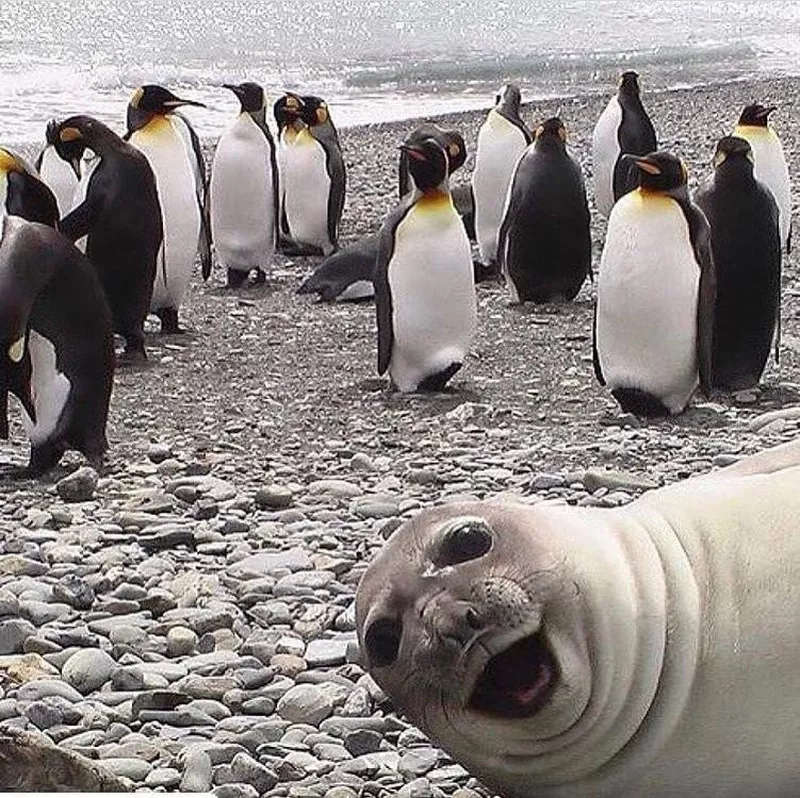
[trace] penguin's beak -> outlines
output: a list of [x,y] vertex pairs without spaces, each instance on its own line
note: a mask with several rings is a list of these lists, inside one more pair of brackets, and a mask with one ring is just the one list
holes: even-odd
[[184,106],[191,106],[204,108],[208,107],[204,103],[197,101],[185,99],[181,99],[176,97],[173,99],[164,101],[162,105],[166,108],[171,109]]
[[233,84],[229,84],[225,83],[227,84],[222,84],[222,87],[231,91],[238,97],[241,97],[242,93],[243,93],[241,87],[237,85]]
[[398,149],[408,154],[412,158],[418,161],[426,161],[427,159],[425,152],[415,145],[410,145],[406,143],[399,145]]
[[646,156],[641,156],[626,154],[622,158],[623,161],[634,165],[639,169],[651,175],[660,175],[662,171],[659,165]]
[[767,120],[770,114],[777,110],[776,106],[765,107],[758,115],[758,118]]
[[81,176],[81,159],[77,157],[70,159],[70,164],[75,174],[77,179],[80,180]]

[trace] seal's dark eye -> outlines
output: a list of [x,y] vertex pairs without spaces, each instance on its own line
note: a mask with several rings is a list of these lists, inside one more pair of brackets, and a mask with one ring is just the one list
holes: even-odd
[[376,621],[370,625],[365,634],[364,639],[367,655],[371,665],[378,667],[385,667],[394,663],[398,656],[402,633],[402,623],[396,619],[383,618]]
[[477,519],[471,519],[458,522],[445,532],[438,554],[434,561],[439,567],[450,566],[476,559],[484,555],[491,549],[493,541],[491,531],[484,521]]

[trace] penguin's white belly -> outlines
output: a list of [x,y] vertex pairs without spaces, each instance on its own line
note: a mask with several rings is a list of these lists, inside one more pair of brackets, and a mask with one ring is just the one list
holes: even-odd
[[414,391],[422,380],[444,370],[454,363],[463,363],[474,336],[476,325],[476,301],[469,241],[459,218],[449,199],[428,208],[420,202],[411,209],[395,230],[395,247],[388,266],[388,278],[392,301],[393,345],[389,367],[391,377],[399,391]]
[[276,230],[275,203],[270,145],[265,135],[248,114],[242,114],[218,141],[211,178],[211,219],[213,238],[219,260],[225,267],[247,271],[252,267],[268,267],[274,255]]
[[59,156],[52,145],[48,145],[43,152],[39,174],[44,183],[50,188],[56,199],[60,218],[64,218],[73,207],[73,200],[78,183],[76,176],[71,166]]
[[[167,307],[178,309],[189,282],[195,261],[201,225],[200,209],[197,196],[193,153],[187,151],[183,135],[174,128],[170,120],[162,119],[133,134],[130,141],[146,155],[155,175],[164,231],[164,240],[159,256],[150,309],[156,310]],[[155,125],[155,130],[148,129]]]
[[791,218],[791,191],[788,167],[780,140],[771,128],[763,128],[751,126],[737,126],[733,134],[746,139],[750,144],[753,152],[754,166],[754,176],[772,192],[779,210],[780,241],[785,245],[790,232]]
[[614,204],[613,182],[615,166],[620,154],[620,149],[618,133],[622,120],[622,110],[616,94],[609,102],[599,118],[594,129],[592,140],[592,158],[596,207],[601,214],[608,217]]
[[292,239],[299,243],[319,247],[327,253],[331,248],[328,232],[328,202],[331,185],[326,166],[326,157],[323,148],[310,135],[300,136],[284,149],[284,199],[287,222]]
[[36,415],[35,425],[24,410],[22,416],[23,425],[32,443],[38,445],[46,441],[55,431],[68,399],[71,387],[69,379],[62,373],[57,370],[57,362],[55,349],[52,341],[33,330],[29,330],[28,349],[31,360],[31,389],[33,404]]
[[659,398],[671,412],[681,412],[698,384],[697,345],[697,309],[700,273],[690,241],[688,224],[678,204],[670,199],[642,199],[638,190],[620,199],[612,210],[600,265],[597,307],[597,350],[602,371],[609,388],[628,387],[644,390]]
[[526,142],[520,130],[493,109],[478,134],[476,161],[472,182],[475,210],[475,229],[482,263],[487,265],[496,260],[498,232],[502,221],[506,197],[517,162],[526,148]]

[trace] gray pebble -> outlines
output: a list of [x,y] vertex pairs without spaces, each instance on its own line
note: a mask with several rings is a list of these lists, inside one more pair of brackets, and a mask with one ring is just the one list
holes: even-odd
[[82,466],[72,473],[58,481],[56,485],[56,490],[60,498],[66,502],[74,503],[88,501],[92,499],[97,488],[98,482],[98,475],[94,468],[87,466]]

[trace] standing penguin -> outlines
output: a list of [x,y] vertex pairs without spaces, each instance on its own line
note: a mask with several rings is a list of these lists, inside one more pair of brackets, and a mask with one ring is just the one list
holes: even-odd
[[275,251],[278,220],[278,174],[274,142],[266,122],[265,96],[262,87],[251,81],[237,85],[224,84],[239,98],[241,110],[235,121],[220,137],[215,153],[210,184],[211,227],[218,259],[227,268],[227,286],[234,288],[242,285],[251,269],[257,269],[257,282],[263,282],[266,268],[271,264]]
[[155,177],[146,156],[96,119],[80,115],[65,119],[56,129],[56,149],[78,175],[84,148],[90,149],[97,157],[85,188],[85,197],[61,222],[61,230],[73,242],[87,235],[86,253],[98,274],[112,313],[114,331],[125,339],[124,359],[131,362],[146,359],[143,326],[150,307],[158,255],[162,242],[162,222]]
[[507,83],[496,97],[496,105],[489,112],[478,134],[475,166],[472,177],[472,186],[475,208],[475,227],[481,262],[489,267],[497,260],[497,242],[507,193],[518,160],[533,139],[520,117],[521,94],[518,87]]
[[0,147],[0,217],[7,215],[19,216],[27,220],[42,223],[56,228],[59,218],[58,206],[55,197],[50,189],[37,175],[32,167],[20,156],[6,148]]
[[643,416],[663,416],[682,412],[699,382],[704,394],[710,389],[715,288],[715,276],[709,226],[702,212],[689,200],[686,169],[681,161],[667,152],[657,152],[644,156],[625,156],[640,172],[640,187],[621,198],[612,208],[600,264],[594,332],[594,371],[601,385],[608,385],[623,411]]
[[610,100],[595,126],[592,141],[592,157],[596,204],[599,212],[608,217],[614,202],[638,185],[637,172],[623,156],[627,154],[644,155],[657,149],[656,135],[649,117],[642,104],[637,72],[625,71],[621,77],[618,92]]
[[[174,113],[177,108],[188,105],[204,107],[202,103],[181,99],[160,86],[146,85],[136,90],[128,106],[127,122],[129,142],[145,154],[155,175],[162,216],[164,240],[157,275],[154,283],[151,309],[160,319],[162,333],[179,333],[178,310],[190,280],[203,228],[203,206],[198,194],[198,161],[186,120]],[[204,263],[203,276],[207,278],[209,267]]]
[[780,140],[769,122],[769,116],[777,107],[765,107],[759,104],[752,104],[745,107],[734,130],[733,136],[745,139],[751,146],[755,163],[754,177],[765,185],[773,194],[779,209],[780,218],[779,222],[781,241],[788,254],[791,250],[791,191],[788,167]]
[[309,252],[318,251],[327,256],[337,248],[339,226],[344,204],[346,175],[344,161],[336,132],[331,121],[326,103],[319,98],[309,96],[299,98],[301,121],[306,124],[290,139],[285,137],[283,155],[284,203],[287,225],[291,239]]
[[[298,289],[296,293],[307,294],[316,293],[323,302],[342,301],[358,301],[374,297],[374,288],[372,279],[376,261],[380,236],[376,233],[367,236],[349,245],[326,258]],[[448,156],[448,176],[462,166],[466,159],[466,148],[462,135],[454,130],[445,130],[433,124],[426,123],[414,129],[406,140],[406,144],[420,143],[427,138],[434,138],[445,150]],[[408,154],[401,149],[399,163],[399,183],[401,200],[414,188],[408,170]],[[463,185],[450,190],[453,201],[469,236],[469,229],[464,207],[460,207],[456,189],[469,189]],[[461,191],[462,205],[467,205],[472,196],[465,198]]]
[[697,193],[695,200],[710,223],[712,248],[717,281],[717,293],[715,306],[711,385],[724,390],[738,390],[756,386],[763,372],[778,322],[780,309],[781,247],[778,207],[771,192],[754,177],[753,155],[749,142],[737,137],[724,137],[718,143],[714,160],[715,172],[710,185]]
[[498,260],[506,278],[512,301],[541,303],[561,299],[571,300],[576,296],[591,269],[590,217],[583,178],[580,167],[566,149],[567,132],[561,120],[555,117],[547,120],[537,128],[534,141],[525,151],[515,168],[498,237]]
[[41,179],[52,191],[57,202],[59,214],[62,218],[71,210],[80,175],[76,175],[71,166],[56,151],[58,120],[52,119],[47,123],[46,132],[46,145],[42,150],[37,158],[35,165]]
[[441,391],[449,379],[461,368],[475,333],[476,323],[476,301],[469,241],[451,198],[448,185],[448,161],[446,152],[434,138],[417,143],[401,145],[408,155],[414,190],[388,217],[381,229],[378,254],[374,276],[378,334],[378,374],[388,371],[393,385],[402,392],[421,390]]
[[287,93],[274,102],[273,111],[277,127],[276,156],[279,177],[278,181],[279,189],[279,242],[282,247],[290,243],[290,236],[285,209],[286,152],[287,148],[293,145],[295,139],[301,130],[305,128],[305,124],[301,118],[301,101],[297,95]]
[[88,260],[63,236],[48,226],[13,217],[0,218],[0,438],[8,438],[8,392],[18,397],[24,411],[23,421],[32,445],[27,475],[36,477],[56,465],[67,448],[77,449],[92,461],[99,461],[107,448],[106,426],[114,366],[114,348],[110,314],[100,282]]

